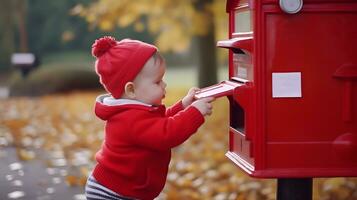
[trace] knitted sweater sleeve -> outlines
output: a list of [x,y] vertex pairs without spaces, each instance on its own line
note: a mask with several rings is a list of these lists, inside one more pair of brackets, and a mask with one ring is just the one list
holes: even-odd
[[133,134],[131,134],[131,138],[133,143],[137,145],[142,146],[156,150],[167,150],[172,148],[181,144],[197,131],[197,130],[204,122],[204,117],[195,107],[191,106],[171,117],[159,117],[157,116],[153,117],[148,116],[135,123],[135,126],[133,126]]
[[166,116],[168,117],[173,116],[178,113],[178,112],[183,110],[183,107],[181,99],[180,101],[176,102],[175,104],[168,108],[167,108],[166,112]]

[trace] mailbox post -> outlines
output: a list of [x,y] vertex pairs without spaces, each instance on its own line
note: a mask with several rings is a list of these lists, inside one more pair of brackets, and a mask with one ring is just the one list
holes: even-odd
[[229,75],[228,80],[216,85],[203,89],[197,98],[205,96],[228,96],[230,105],[229,151],[225,154],[230,160],[252,177],[263,178],[277,178],[280,185],[301,184],[300,179],[307,188],[305,192],[309,195],[313,177],[357,177],[357,34],[357,0],[227,0],[226,10],[229,16],[229,38],[218,42],[216,46],[229,49]]

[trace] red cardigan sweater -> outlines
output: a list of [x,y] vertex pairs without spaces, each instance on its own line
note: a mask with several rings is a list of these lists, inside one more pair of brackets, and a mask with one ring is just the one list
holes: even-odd
[[171,157],[171,148],[179,145],[191,136],[203,124],[204,120],[203,116],[195,107],[190,106],[184,110],[180,101],[170,108],[166,110],[164,106],[155,107],[151,107],[143,105],[132,104],[112,106],[105,105],[101,102],[97,101],[95,107],[95,112],[97,116],[106,122],[105,131],[105,138],[101,150],[97,152],[96,156],[97,164],[94,169],[93,175],[99,183],[121,195],[146,200],[151,200],[158,196],[165,185],[168,168]]

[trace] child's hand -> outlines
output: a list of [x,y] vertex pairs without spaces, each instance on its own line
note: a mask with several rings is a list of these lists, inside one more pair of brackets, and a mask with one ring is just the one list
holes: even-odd
[[213,97],[206,97],[208,98],[203,98],[196,101],[192,103],[192,106],[196,107],[201,113],[203,116],[210,115],[211,115],[212,111],[212,107],[211,102],[215,100]]
[[194,87],[190,89],[188,93],[182,100],[182,104],[184,109],[190,105],[195,101],[194,97],[195,93],[199,91],[201,89]]

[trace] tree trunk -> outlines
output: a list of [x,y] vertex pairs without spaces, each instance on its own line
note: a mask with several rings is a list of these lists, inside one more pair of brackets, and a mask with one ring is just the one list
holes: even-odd
[[0,0],[0,16],[1,28],[2,32],[0,34],[1,37],[0,42],[0,52],[2,56],[0,56],[0,65],[1,63],[0,69],[3,69],[8,70],[11,63],[10,64],[10,59],[11,55],[14,51],[15,46],[14,41],[14,31],[13,8],[13,2],[8,0]]
[[29,51],[28,46],[28,40],[26,24],[27,8],[27,0],[17,0],[16,3],[16,10],[18,22],[18,27],[20,39],[20,52],[27,52]]
[[214,16],[212,12],[204,9],[206,4],[212,3],[212,0],[198,0],[196,3],[196,9],[202,12],[205,12],[206,18],[209,25],[207,34],[202,36],[196,36],[197,45],[198,49],[198,57],[199,55],[198,62],[198,86],[202,88],[217,83],[217,67],[216,48],[216,44],[214,30],[215,30],[214,23]]

